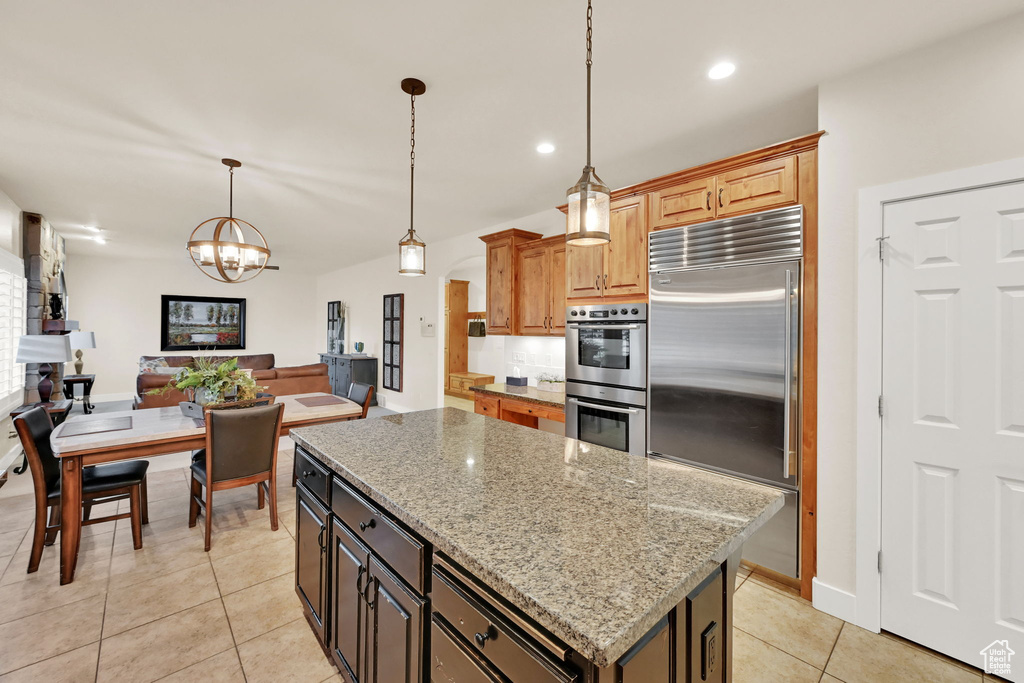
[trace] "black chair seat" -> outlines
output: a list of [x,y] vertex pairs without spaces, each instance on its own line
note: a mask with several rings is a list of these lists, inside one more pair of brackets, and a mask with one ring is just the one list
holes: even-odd
[[191,461],[193,463],[205,461],[206,449],[202,448],[194,452],[192,456]]
[[193,456],[193,461],[190,467],[191,472],[195,478],[205,485],[207,480],[206,471],[205,448],[201,453],[201,457]]
[[[82,472],[82,490],[83,494],[99,493],[110,490],[141,484],[145,478],[149,464],[146,460],[137,460],[85,467]],[[48,493],[48,500],[60,500],[60,492],[59,482],[54,491]]]

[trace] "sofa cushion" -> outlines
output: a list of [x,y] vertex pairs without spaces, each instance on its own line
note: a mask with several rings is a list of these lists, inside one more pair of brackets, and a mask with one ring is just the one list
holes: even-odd
[[328,375],[328,369],[327,364],[322,363],[308,365],[276,368],[277,378],[282,379],[296,377],[302,377],[318,375]]
[[213,356],[209,359],[218,364],[233,358],[238,358],[238,367],[255,370],[264,370],[273,368],[275,363],[275,358],[274,354],[257,354],[253,355],[233,355]]
[[140,394],[155,388],[161,388],[165,386],[173,380],[173,376],[153,373],[146,373],[138,376],[137,384]]
[[271,379],[275,379],[277,376],[277,371],[274,369],[258,369],[256,370],[252,370],[252,376],[256,381]]

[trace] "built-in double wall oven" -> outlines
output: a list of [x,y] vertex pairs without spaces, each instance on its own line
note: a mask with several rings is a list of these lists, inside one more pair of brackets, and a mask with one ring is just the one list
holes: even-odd
[[566,436],[639,455],[646,454],[647,322],[647,304],[572,306],[566,310]]

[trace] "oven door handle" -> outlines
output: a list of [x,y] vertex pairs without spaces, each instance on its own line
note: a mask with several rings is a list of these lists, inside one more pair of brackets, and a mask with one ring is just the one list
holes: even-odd
[[640,325],[638,324],[607,324],[595,323],[591,324],[583,323],[574,323],[569,325],[570,328],[579,329],[605,329],[618,330],[629,329],[634,330],[639,329]]
[[570,403],[581,406],[610,412],[635,415],[639,413],[638,409],[625,409],[609,406],[605,406],[581,401],[574,398],[569,398],[566,400]]

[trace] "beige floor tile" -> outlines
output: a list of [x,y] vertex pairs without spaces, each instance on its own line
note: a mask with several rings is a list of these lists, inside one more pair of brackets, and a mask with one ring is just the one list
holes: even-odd
[[855,683],[894,680],[908,683],[914,681],[934,683],[981,683],[981,673],[974,673],[943,661],[917,648],[870,632],[850,624],[845,624],[825,671],[847,683]]
[[254,510],[247,514],[251,520],[239,524],[236,518],[220,518],[215,512],[210,554],[212,558],[223,557],[253,548],[262,547],[282,539],[291,539],[290,534],[279,524],[278,531],[272,531],[270,527],[269,513],[265,510],[261,511]]
[[0,516],[4,521],[3,526],[4,532],[24,531],[30,529],[34,523],[34,505],[33,508],[7,513],[0,511]]
[[844,682],[828,674],[823,674],[820,683],[844,683]]
[[122,587],[115,583],[110,586],[102,637],[106,638],[217,598],[219,594],[212,569],[207,562],[185,569],[160,576],[150,580]]
[[[55,584],[59,585],[59,573],[60,561],[59,544],[44,548],[37,571],[31,574],[27,573],[30,552],[26,551],[18,554],[12,558],[0,581],[0,587],[29,580],[38,582],[42,590],[47,590]],[[94,553],[81,552],[76,567],[76,578],[94,578],[107,575],[111,561],[109,553]]]
[[[143,540],[143,548],[175,541],[198,535],[202,544],[200,527],[188,528],[188,519],[187,514],[182,517],[172,517],[159,520],[151,520],[150,524],[142,526]],[[113,554],[117,555],[134,551],[134,544],[131,531],[130,520],[119,520],[116,528],[113,545]]]
[[105,600],[103,596],[97,596],[81,601],[0,625],[0,673],[6,673],[82,647],[99,640]]
[[[182,517],[187,520],[188,515],[189,499],[186,491],[183,495],[166,498],[155,501],[149,501],[148,506],[150,523],[171,517]],[[130,501],[121,501],[119,511],[123,513],[130,511]],[[118,522],[119,526],[128,524],[131,520],[125,519]]]
[[[82,567],[83,571],[72,583],[63,586],[59,584],[58,562],[45,574],[42,569],[30,575],[26,574],[24,580],[0,586],[0,623],[6,623],[92,597],[105,595],[108,581],[105,569],[107,565],[102,562],[95,567]],[[23,560],[27,566],[27,557]]]
[[180,482],[150,483],[147,488],[148,490],[148,500],[150,504],[159,501],[170,498],[187,498],[189,491],[188,483],[183,477]]
[[304,619],[300,618],[288,624],[239,645],[238,650],[247,681],[251,683],[294,681],[298,682],[321,681],[333,675],[336,671],[321,649],[312,631]]
[[[35,500],[32,491],[31,484],[28,484],[28,492],[20,495],[10,495],[2,488],[0,488],[0,515],[7,516],[11,516],[28,511],[30,513],[34,510]],[[26,474],[20,476],[28,476],[27,472]]]
[[190,537],[168,543],[144,547],[140,550],[114,555],[110,565],[111,583],[122,587],[208,562],[208,556],[205,552],[201,538]]
[[984,673],[981,668],[966,663],[925,647],[919,644],[892,633],[881,631],[881,636],[909,646],[951,664],[967,670],[974,673],[980,674]]
[[734,630],[733,679],[736,683],[777,683],[783,681],[790,683],[816,683],[822,674],[819,670],[800,660],[740,630]]
[[98,671],[97,681],[153,681],[232,648],[233,644],[226,616],[220,600],[216,599],[103,640]]
[[[222,595],[227,595],[273,578],[292,572],[295,566],[295,542],[283,529],[276,533],[274,541],[256,548],[226,556],[212,558],[213,566]],[[218,539],[214,537],[215,545]]]
[[0,683],[80,683],[84,681],[92,681],[95,677],[100,645],[98,641],[85,646],[0,676]]
[[224,603],[236,644],[247,641],[304,616],[301,603],[295,592],[295,580],[293,571],[283,575],[225,596]]
[[296,536],[296,509],[293,507],[292,509],[279,512],[279,520],[280,522],[293,538]]
[[13,531],[5,531],[0,534],[0,556],[6,556],[14,554],[18,551],[24,539],[28,533],[27,529],[21,529]]
[[790,598],[756,583],[752,577],[743,583],[734,598],[734,626],[820,669],[824,669],[835,642],[843,625],[843,621],[814,609],[809,603]]
[[186,470],[181,468],[176,469],[148,472],[147,474],[148,486],[167,483],[179,484],[186,479]]
[[206,681],[220,683],[245,683],[245,679],[236,649],[232,648],[159,680],[165,683],[193,683],[197,681]]
[[[109,556],[115,527],[114,523],[105,523],[83,527],[79,545],[79,559],[85,557],[87,561],[92,561],[101,556]],[[31,551],[33,537],[32,533],[26,533],[25,537],[18,549],[18,553],[27,553]],[[44,547],[43,554],[44,558],[48,553],[57,552],[63,537],[58,533],[57,539],[53,546]]]

